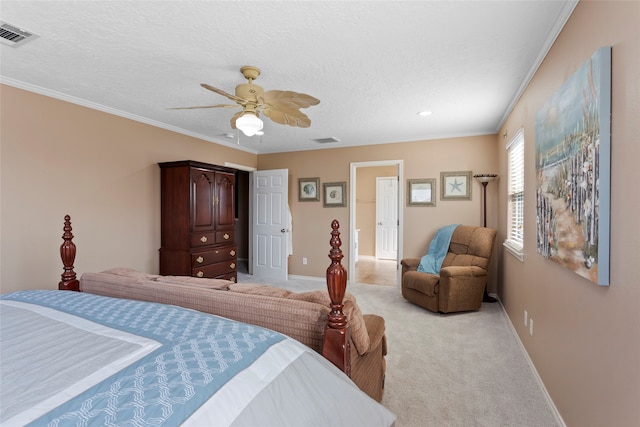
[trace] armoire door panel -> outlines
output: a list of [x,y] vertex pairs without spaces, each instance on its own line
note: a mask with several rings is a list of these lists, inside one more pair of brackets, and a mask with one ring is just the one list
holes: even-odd
[[215,208],[214,204],[215,184],[215,174],[212,172],[195,169],[192,172],[192,231],[198,231],[215,230],[214,216]]
[[216,229],[225,228],[234,228],[235,224],[235,217],[234,208],[235,204],[234,197],[235,174],[216,172],[216,198],[215,202],[216,210]]

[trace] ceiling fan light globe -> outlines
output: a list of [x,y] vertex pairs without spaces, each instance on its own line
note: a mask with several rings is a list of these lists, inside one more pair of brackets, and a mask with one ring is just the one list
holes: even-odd
[[263,124],[262,120],[257,117],[254,113],[246,113],[239,117],[236,121],[236,127],[242,131],[245,135],[250,137],[253,136],[263,128]]

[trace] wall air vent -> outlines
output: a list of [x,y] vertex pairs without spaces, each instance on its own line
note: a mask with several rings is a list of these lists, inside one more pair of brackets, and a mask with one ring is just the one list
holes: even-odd
[[0,43],[14,47],[21,45],[33,39],[39,37],[35,34],[29,32],[7,23],[3,21],[0,21]]
[[312,141],[320,144],[331,143],[340,142],[340,140],[334,137],[326,137],[328,138],[324,138],[312,139]]

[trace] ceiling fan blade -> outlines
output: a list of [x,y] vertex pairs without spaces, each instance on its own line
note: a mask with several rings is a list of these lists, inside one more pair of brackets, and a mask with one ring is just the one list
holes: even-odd
[[244,99],[228,93],[220,89],[214,87],[204,83],[200,85],[204,88],[219,94],[228,98],[240,104],[241,105],[246,105],[248,101]]
[[319,100],[309,95],[290,91],[271,90],[263,93],[259,98],[259,102],[270,105],[279,110],[284,110],[306,108],[320,103]]
[[172,110],[181,109],[193,109],[214,108],[236,108],[240,107],[238,105],[224,104],[215,104],[217,105],[201,106],[183,107],[179,107],[167,108]]
[[260,110],[273,121],[280,124],[285,124],[290,126],[306,128],[310,126],[311,122],[309,118],[298,109],[317,105],[320,101],[312,96],[291,91],[270,90],[259,96]]
[[264,115],[276,123],[288,125],[294,127],[308,128],[311,124],[311,120],[303,113],[296,109],[286,110],[280,110],[272,108],[266,108],[262,109]]

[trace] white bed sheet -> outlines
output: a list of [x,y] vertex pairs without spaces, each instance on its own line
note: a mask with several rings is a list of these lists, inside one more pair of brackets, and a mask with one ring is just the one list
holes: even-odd
[[258,360],[231,380],[182,425],[192,427],[207,426],[256,427],[325,427],[329,425],[357,427],[393,426],[396,416],[363,392],[341,371],[317,353],[295,340],[288,339],[273,346]]
[[[123,331],[105,326],[59,311],[33,304],[27,304],[17,301],[0,300],[0,335],[2,342],[0,349],[0,376],[2,383],[0,390],[0,423],[3,427],[22,426],[36,419],[57,406],[148,354],[160,346],[159,342]],[[74,336],[74,345],[69,347],[69,339]]]

